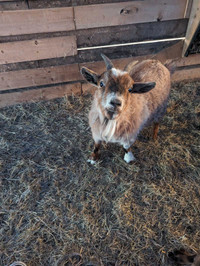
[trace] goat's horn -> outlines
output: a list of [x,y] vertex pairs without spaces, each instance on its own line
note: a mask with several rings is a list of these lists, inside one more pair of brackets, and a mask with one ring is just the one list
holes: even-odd
[[103,54],[101,54],[102,57],[105,63],[107,70],[109,70],[113,68],[114,67],[111,61],[108,57]]

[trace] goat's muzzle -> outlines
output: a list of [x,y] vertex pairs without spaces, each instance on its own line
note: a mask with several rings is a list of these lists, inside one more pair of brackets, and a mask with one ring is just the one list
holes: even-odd
[[119,113],[116,109],[112,108],[107,108],[105,109],[106,113],[106,117],[110,120],[111,120],[115,119],[118,115]]

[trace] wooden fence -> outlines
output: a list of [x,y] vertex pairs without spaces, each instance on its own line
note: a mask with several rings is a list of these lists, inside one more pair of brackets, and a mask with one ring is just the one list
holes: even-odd
[[[100,71],[104,68],[100,54],[104,53],[111,58],[116,66],[123,67],[134,58],[140,59],[154,57],[164,61],[171,58],[181,57],[182,50],[192,6],[192,0],[150,0],[146,1],[92,0],[28,0],[24,1],[0,0],[0,107],[22,102],[56,98],[68,94],[81,94],[88,90],[88,86],[84,83],[80,74],[82,64]],[[178,61],[178,68],[173,77],[174,81],[192,78],[199,78],[200,69],[198,64],[200,57],[196,55]]]

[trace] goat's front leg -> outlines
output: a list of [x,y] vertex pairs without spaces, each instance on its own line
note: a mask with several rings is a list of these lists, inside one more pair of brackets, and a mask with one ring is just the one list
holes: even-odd
[[101,142],[96,143],[95,141],[95,143],[93,153],[91,155],[91,159],[88,160],[88,162],[92,163],[90,164],[95,164],[98,159],[99,161],[100,155],[100,151],[99,153]]
[[159,129],[159,123],[155,122],[154,124],[153,133],[153,138],[155,142],[157,139],[157,137]]
[[135,158],[132,152],[131,153],[131,149],[130,145],[124,144],[123,147],[125,152],[124,159],[127,163],[129,163],[135,160]]

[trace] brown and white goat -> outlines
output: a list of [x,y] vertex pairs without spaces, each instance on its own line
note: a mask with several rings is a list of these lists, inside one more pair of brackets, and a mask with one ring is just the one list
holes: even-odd
[[102,55],[107,69],[105,72],[100,75],[89,69],[84,67],[81,69],[81,73],[86,80],[98,88],[95,93],[91,109],[89,113],[89,122],[91,129],[93,138],[95,143],[95,147],[90,161],[93,165],[99,157],[99,149],[102,141],[116,143],[123,145],[125,152],[124,160],[128,163],[135,159],[130,149],[131,146],[135,141],[139,132],[143,129],[143,127],[154,122],[154,139],[158,138],[157,137],[159,121],[163,116],[165,112],[170,91],[170,71],[162,64],[156,60],[147,60],[140,62],[135,62],[131,64],[123,71],[115,68],[110,60],[104,55]]

